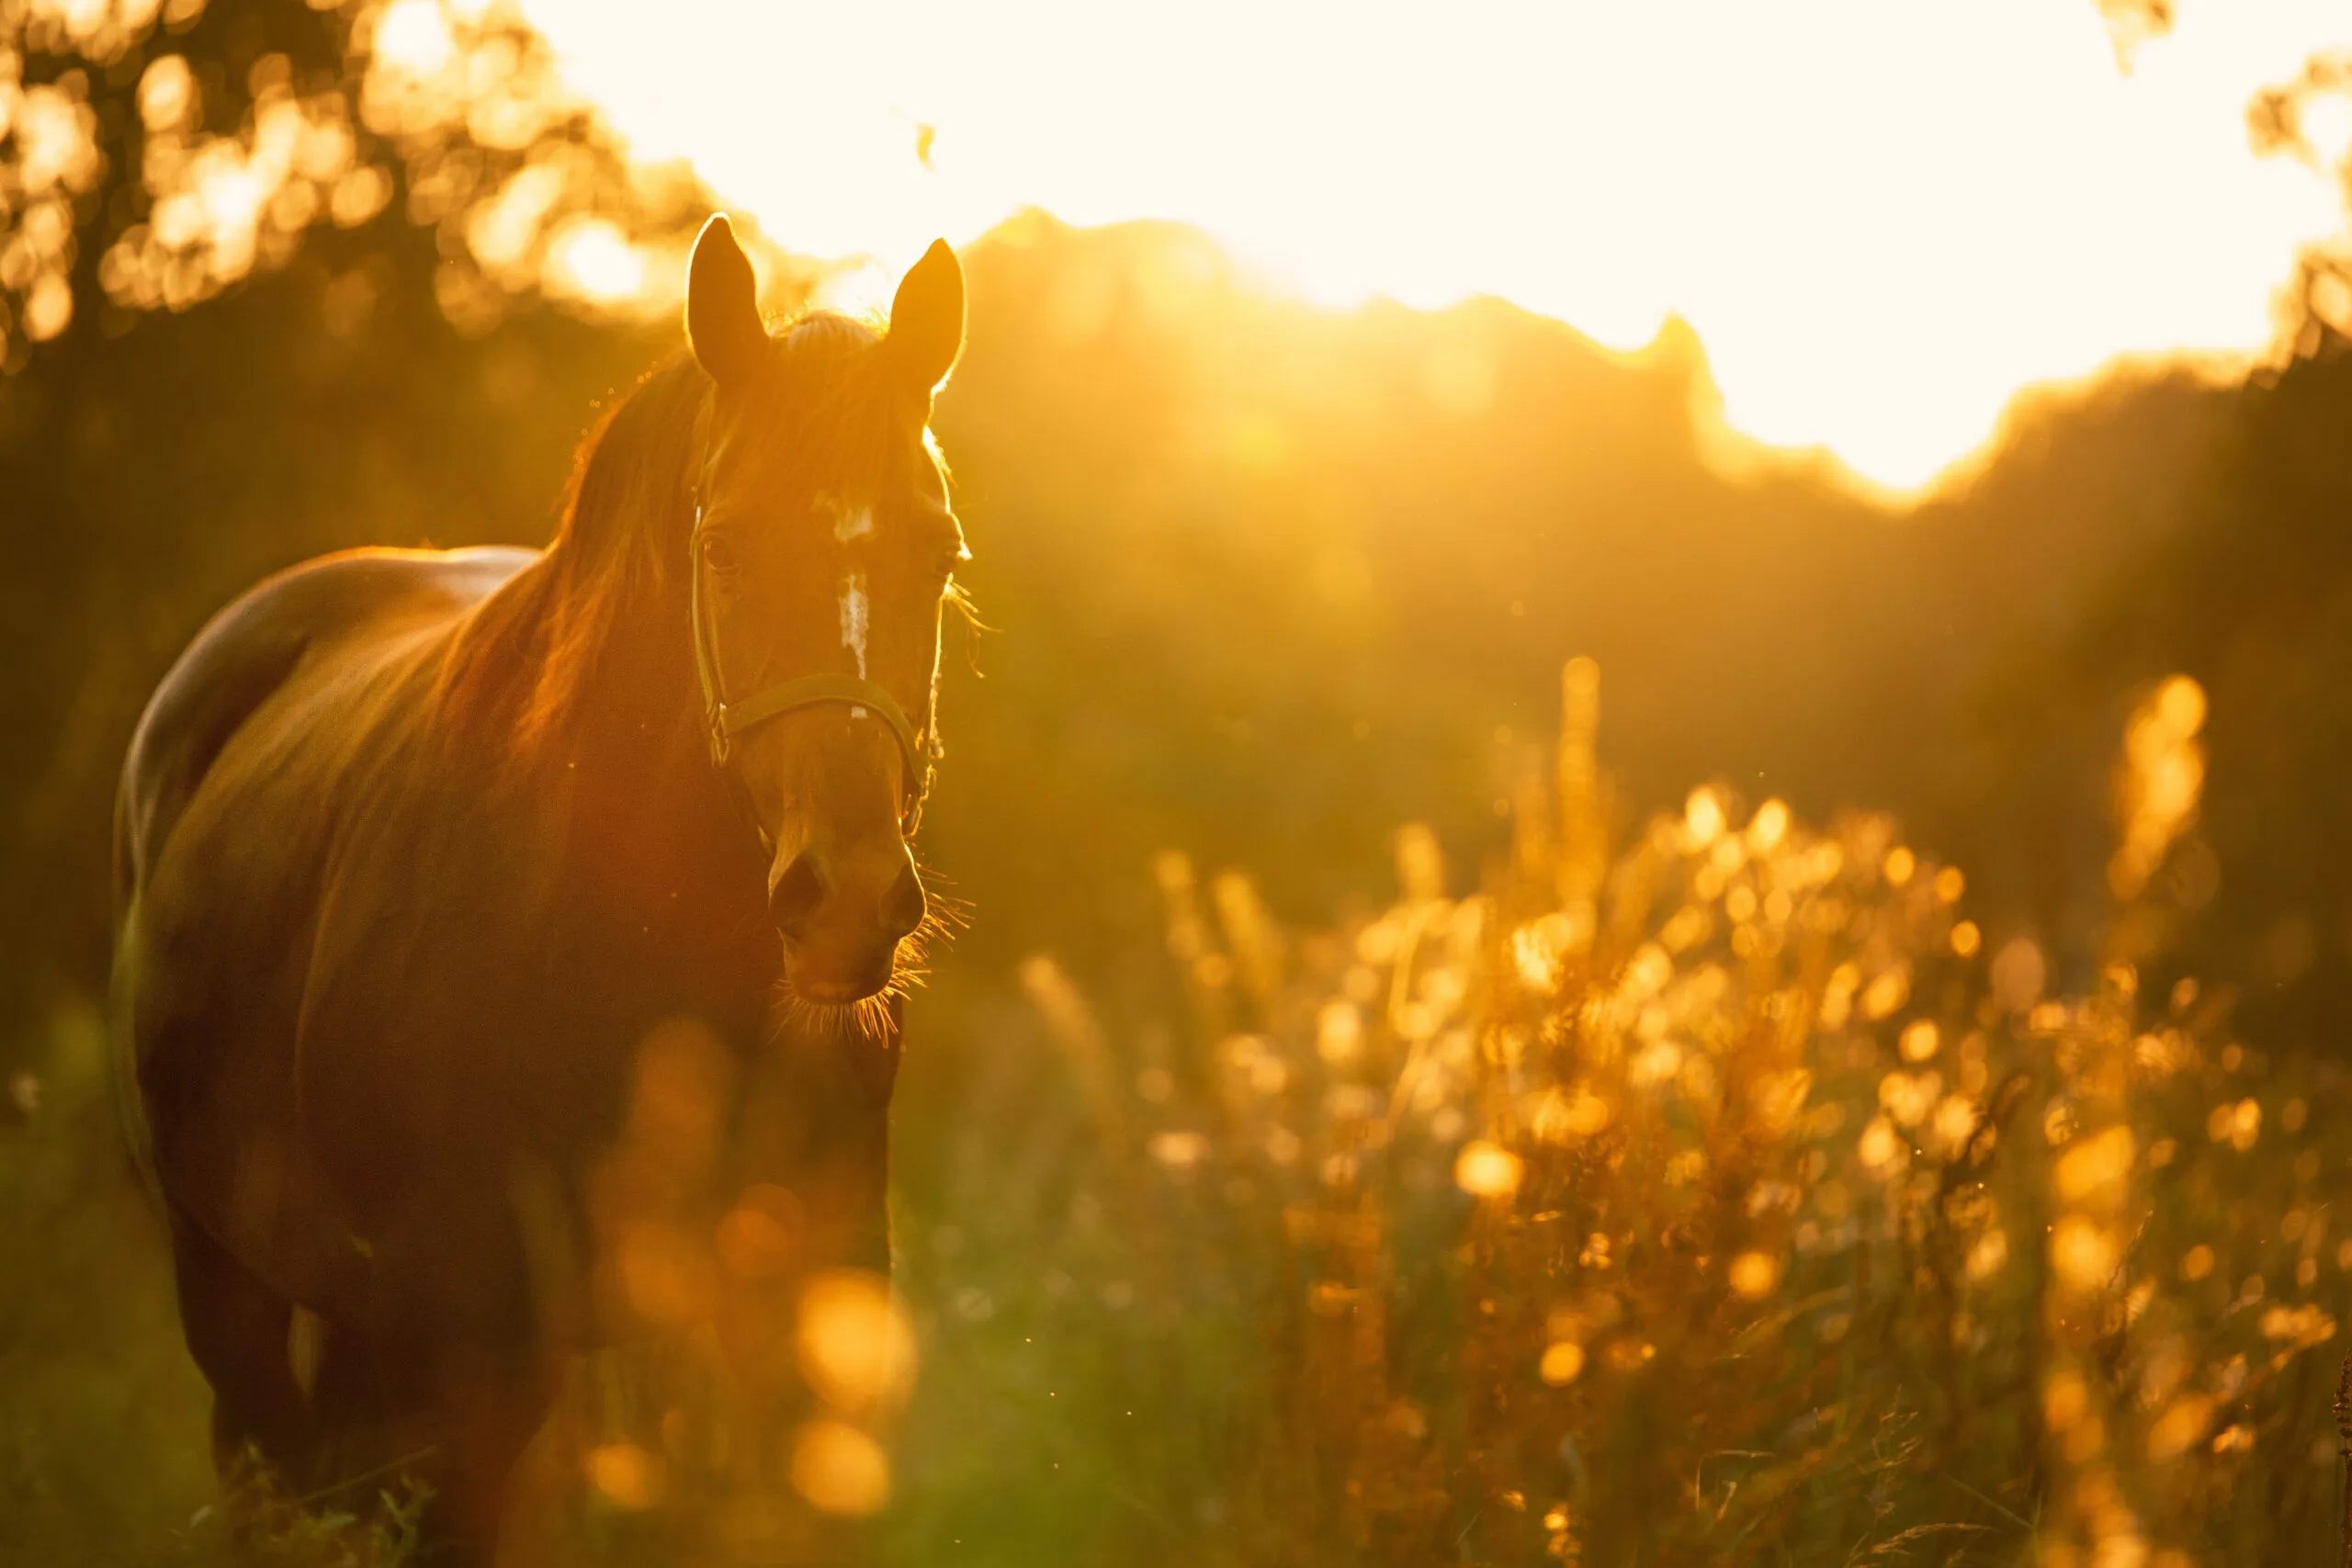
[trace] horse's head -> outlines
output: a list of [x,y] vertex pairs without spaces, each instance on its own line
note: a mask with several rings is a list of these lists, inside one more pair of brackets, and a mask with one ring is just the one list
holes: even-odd
[[954,569],[968,557],[926,433],[933,394],[960,352],[964,321],[963,276],[952,251],[936,243],[899,284],[887,333],[834,315],[815,315],[771,338],[756,305],[752,271],[724,218],[713,218],[698,238],[690,268],[685,322],[695,355],[716,385],[696,496],[694,633],[717,762],[739,779],[769,846],[768,904],[785,947],[786,984],[796,997],[826,1006],[859,1002],[890,987],[902,942],[923,922],[927,900],[907,842],[929,773],[941,622]]

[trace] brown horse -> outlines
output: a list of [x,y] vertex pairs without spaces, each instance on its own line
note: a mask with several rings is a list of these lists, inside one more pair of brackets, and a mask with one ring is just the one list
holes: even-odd
[[145,1147],[168,1214],[185,1336],[215,1395],[215,1451],[226,1466],[256,1449],[298,1493],[361,1477],[399,1458],[432,1487],[431,1537],[467,1562],[492,1556],[514,1460],[544,1418],[565,1357],[609,1330],[590,1304],[591,1174],[620,1127],[641,1043],[662,1030],[701,1030],[786,1115],[735,1179],[784,1186],[807,1217],[799,1267],[888,1268],[884,1167],[903,956],[927,907],[908,845],[930,773],[940,619],[964,546],[926,431],[933,394],[961,350],[965,286],[953,252],[936,243],[900,283],[887,334],[822,313],[771,336],[757,309],[752,271],[723,217],[711,220],[694,250],[685,316],[691,351],[649,375],[585,444],[559,534],[546,550],[356,551],[301,565],[255,588],[207,626],[154,694],[130,748],[119,796],[117,998]]

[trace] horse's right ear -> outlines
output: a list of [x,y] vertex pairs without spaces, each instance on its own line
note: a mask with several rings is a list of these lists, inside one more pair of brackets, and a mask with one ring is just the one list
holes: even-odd
[[741,387],[753,380],[765,358],[769,342],[757,303],[755,276],[724,214],[713,213],[696,238],[689,267],[685,316],[688,339],[695,357],[713,380],[722,386]]

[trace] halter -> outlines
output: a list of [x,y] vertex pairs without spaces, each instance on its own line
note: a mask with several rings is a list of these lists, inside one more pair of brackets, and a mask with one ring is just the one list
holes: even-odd
[[931,778],[930,761],[935,748],[914,727],[897,700],[882,685],[863,677],[842,672],[820,672],[776,682],[736,700],[727,699],[714,626],[706,613],[702,590],[704,501],[710,460],[707,404],[699,422],[706,428],[693,485],[694,519],[689,546],[689,604],[695,660],[705,706],[707,729],[714,768],[735,778],[730,763],[735,739],[756,727],[799,708],[830,704],[849,705],[854,716],[877,716],[890,732],[900,751],[909,787],[899,824],[902,834],[910,838],[919,825]]

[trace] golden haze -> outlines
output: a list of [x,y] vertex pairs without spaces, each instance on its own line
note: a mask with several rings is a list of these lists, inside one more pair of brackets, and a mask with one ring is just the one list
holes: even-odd
[[[521,0],[572,80],[645,159],[688,158],[717,191],[796,252],[869,259],[868,289],[895,276],[936,232],[964,243],[1025,205],[1084,224],[1152,216],[1201,224],[1274,282],[1334,305],[1384,294],[1422,307],[1495,293],[1630,352],[1679,315],[1702,335],[1734,430],[1772,447],[1825,447],[1867,482],[1918,488],[1984,444],[2019,388],[2088,374],[2120,357],[2188,355],[2232,374],[2272,341],[2275,298],[2301,245],[2341,225],[2340,192],[2312,168],[2249,148],[2246,103],[2319,50],[2352,43],[2352,16],[2335,0],[2245,0],[2179,7],[2177,29],[2124,56],[2091,3],[1798,0],[1766,6],[1724,0],[1424,8],[1205,3],[1145,9],[1024,0],[1003,6],[745,6],[686,0],[649,30],[641,8],[591,0]],[[2339,161],[2352,135],[2352,111],[2331,99],[2303,127],[2322,161]],[[403,49],[429,49],[434,0],[401,0],[386,24]],[[593,263],[610,289],[638,281],[600,234]]]

